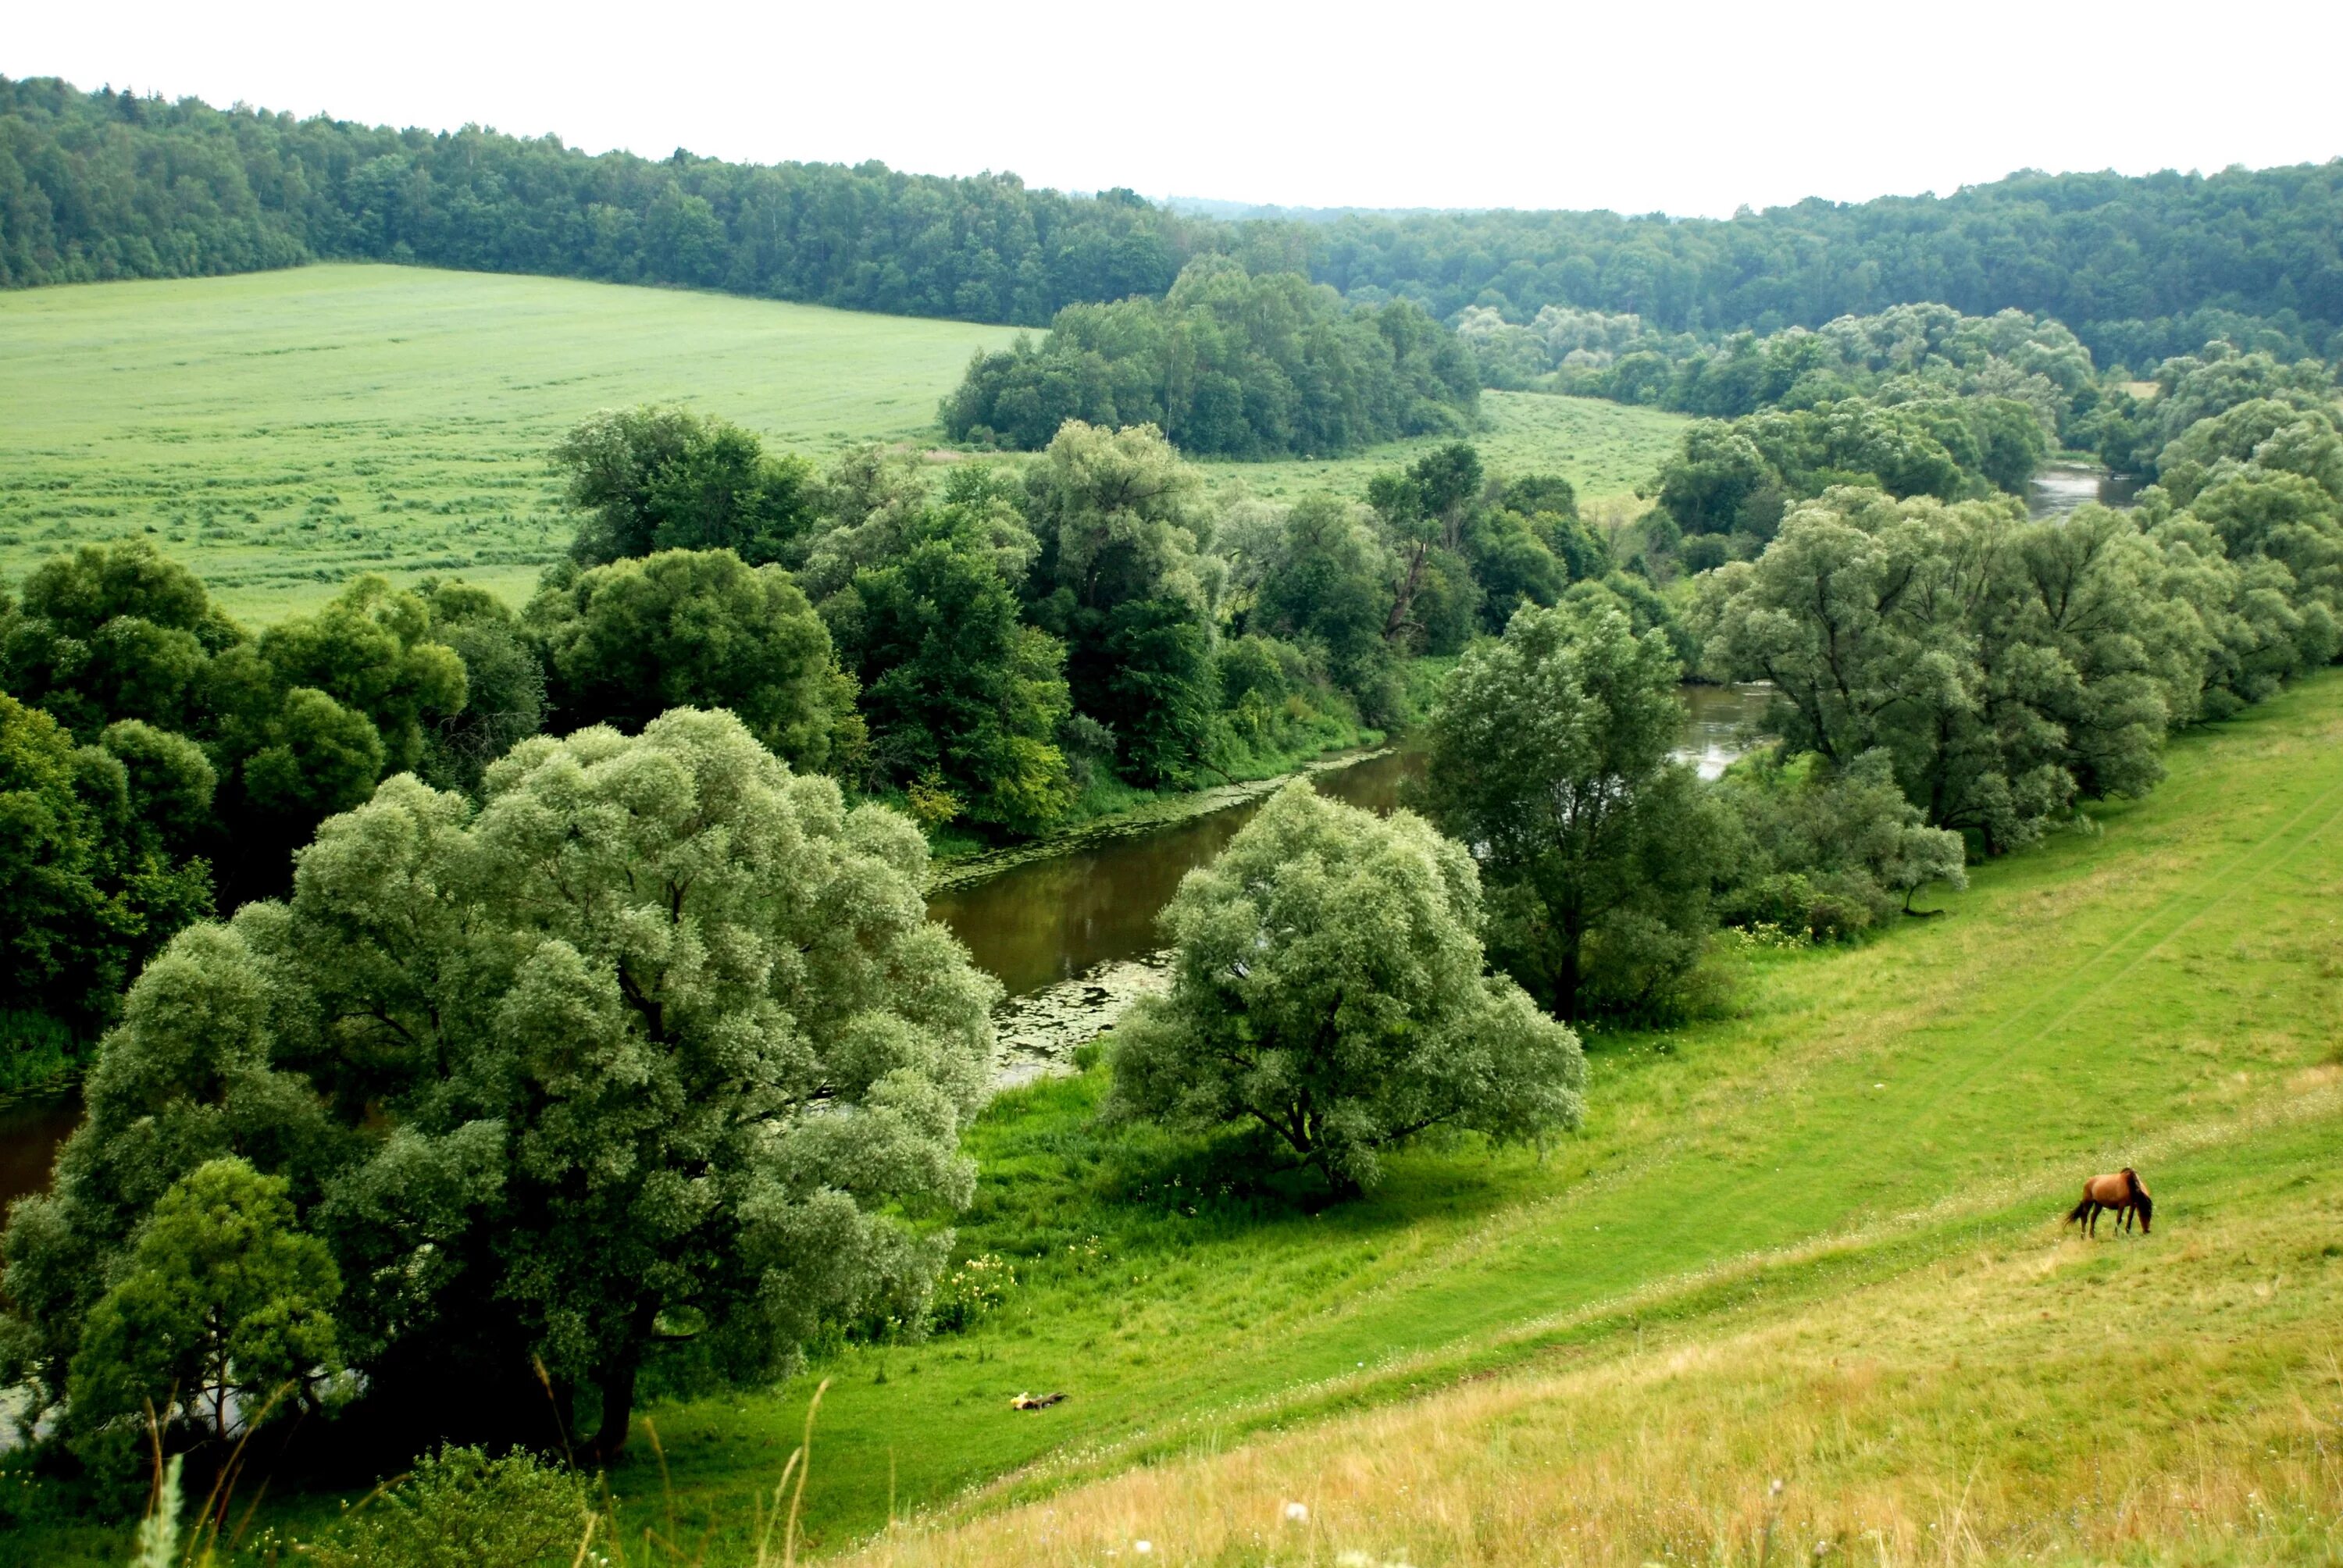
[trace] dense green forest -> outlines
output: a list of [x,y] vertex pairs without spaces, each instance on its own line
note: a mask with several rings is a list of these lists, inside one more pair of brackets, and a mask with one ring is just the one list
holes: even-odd
[[[1063,423],[1036,462],[933,465],[874,447],[818,467],[726,422],[660,407],[596,415],[554,451],[578,524],[572,550],[520,612],[463,583],[360,580],[323,609],[250,633],[216,610],[196,576],[137,541],[58,556],[0,601],[0,677],[24,915],[12,929],[11,1078],[36,1075],[73,1054],[112,1018],[124,980],[187,920],[285,890],[296,849],[398,773],[471,792],[517,741],[603,723],[633,734],[674,707],[723,708],[779,758],[975,842],[1037,833],[1141,790],[1193,788],[1409,722],[1408,663],[1513,632],[1523,608],[1612,605],[1672,671],[1769,679],[1784,693],[1783,733],[1825,762],[1815,789],[1869,769],[1825,817],[1907,799],[1916,827],[1959,831],[1986,853],[2030,839],[2082,799],[2145,788],[2164,730],[2253,701],[2343,646],[2343,455],[2327,371],[2226,348],[2168,363],[2159,395],[2123,416],[2143,467],[2163,476],[2134,512],[2029,524],[2016,497],[2054,439],[2100,412],[2080,346],[2045,323],[1921,309],[1752,341],[1691,370],[1755,410],[1692,426],[1651,482],[1647,513],[1594,527],[1558,476],[1491,474],[1462,441],[1378,475],[1366,500],[1208,501],[1199,475],[1156,427]],[[1721,849],[1665,910],[1644,909],[1617,930],[1671,931],[1664,960],[1585,921],[1571,942],[1612,959],[1529,960],[1550,937],[1496,938],[1534,993],[1561,1010],[1664,1008],[1719,914],[1843,933],[1875,920],[1901,872],[1838,869],[1828,894],[1755,893],[1740,849]],[[1216,262],[1190,281],[1245,298],[1263,281]],[[1816,635],[1830,645],[1829,688],[1801,685]],[[1704,841],[1686,804],[1654,844]],[[1672,887],[1658,849],[1632,885]],[[1796,858],[1757,877],[1805,877]]]
[[1126,191],[1078,199],[1027,188],[1012,176],[950,179],[903,175],[876,164],[742,166],[678,154],[659,162],[618,153],[592,158],[550,139],[527,140],[472,128],[445,136],[100,92],[86,95],[53,79],[0,81],[0,285],[212,275],[341,256],[712,288],[880,312],[1041,325],[1066,304],[1163,293],[1192,247],[1184,224]]
[[1045,447],[1064,420],[1158,426],[1181,449],[1202,457],[1333,456],[1405,436],[1458,433],[1470,429],[1477,406],[1478,367],[1456,337],[1407,300],[1370,310],[1349,310],[1335,294],[1291,272],[1253,276],[1230,258],[1208,256],[1188,264],[1165,299],[1068,307],[1039,348],[1022,341],[1007,352],[979,356],[941,410],[941,424],[952,439],[1029,449]]
[[2338,354],[2331,340],[2343,319],[2343,162],[2210,175],[2020,174],[1943,196],[1885,197],[1857,205],[1809,201],[1721,220],[1517,211],[1340,219],[1314,240],[1312,275],[1354,297],[1413,297],[1443,318],[1478,304],[1525,324],[1549,305],[1637,315],[1664,331],[1776,330],[1928,299],[1980,317],[2010,307],[2065,321],[2103,362],[2144,366],[2222,336],[2289,357]]
[[877,166],[732,165],[680,153],[660,162],[468,129],[438,135],[97,92],[40,79],[0,83],[0,286],[226,272],[337,256],[710,287],[865,309],[1041,326],[1067,305],[1164,294],[1193,255],[1226,251],[1256,271],[1299,270],[1363,305],[1409,297],[1443,321],[1478,307],[1525,327],[1548,307],[1634,315],[1660,333],[1774,332],[1930,299],[1978,317],[2011,308],[2066,322],[2102,363],[2145,367],[2218,337],[2284,357],[2336,357],[2343,294],[2343,163],[2192,175],[2022,174],[1950,195],[1837,204],[1815,200],[1721,220],[1517,211],[1345,216],[1326,225],[1181,216],[1122,190],[1080,199],[1027,188],[1011,176],[936,179]]

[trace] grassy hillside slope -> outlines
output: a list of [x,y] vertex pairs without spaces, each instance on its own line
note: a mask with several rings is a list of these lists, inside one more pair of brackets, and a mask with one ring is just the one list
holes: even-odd
[[[1410,1154],[1372,1201],[1323,1209],[1283,1184],[1253,1185],[1202,1151],[1095,1130],[1096,1072],[997,1101],[973,1135],[984,1172],[962,1249],[1008,1260],[1021,1282],[975,1331],[916,1345],[832,1349],[779,1393],[656,1403],[659,1444],[612,1478],[631,1526],[671,1529],[709,1564],[749,1561],[756,1513],[796,1439],[815,1377],[830,1378],[807,1508],[817,1550],[850,1549],[897,1517],[926,1519],[867,1549],[915,1563],[1101,1562],[1120,1538],[1160,1543],[1157,1562],[1331,1562],[1338,1549],[1420,1563],[1681,1561],[2316,1561],[2334,1557],[2343,1340],[2334,1151],[2343,1145],[2343,674],[2330,673],[2172,749],[2170,779],[2148,799],[2100,809],[2099,828],[1977,869],[1972,890],[1860,950],[1753,951],[1741,1017],[1670,1033],[1596,1040],[1588,1128],[1544,1157],[1463,1148]],[[2056,1222],[2085,1175],[2130,1162],[2160,1199],[2154,1236],[2071,1242]],[[75,1531],[20,1543],[60,1563],[123,1537]],[[296,1534],[331,1515],[331,1500],[278,1501],[270,1516]],[[1313,1533],[1279,1538],[1272,1493],[1315,1506]],[[1041,1413],[1011,1412],[1013,1393],[1069,1392]]]
[[1885,1282],[1831,1295],[1799,1292],[1678,1323],[1662,1318],[1506,1375],[1172,1464],[1139,1469],[953,1530],[900,1527],[856,1560],[897,1568],[1100,1563],[1149,1540],[1152,1560],[1170,1563],[1373,1563],[1455,1565],[1704,1563],[2332,1563],[2343,1559],[2343,1171],[2336,1167],[2337,1073],[2314,1075],[2301,1113],[2158,1161],[2162,1186],[2187,1193],[2154,1236],[2081,1240],[2028,1203],[1991,1217],[1942,1258]]
[[[1043,1086],[996,1105],[976,1137],[986,1174],[965,1242],[1012,1259],[1025,1281],[998,1315],[968,1337],[829,1357],[814,1520],[833,1547],[882,1522],[891,1479],[899,1509],[984,1506],[1302,1420],[1412,1394],[1566,1346],[1614,1352],[1655,1324],[1726,1323],[1777,1302],[1820,1302],[1925,1264],[2046,1248],[2084,1174],[2129,1162],[2147,1172],[2167,1205],[2153,1247],[2188,1248],[2213,1194],[2262,1169],[2261,1129],[2289,1116],[2288,1147],[2334,1149],[2338,1025],[2343,1010],[2343,677],[2329,675],[2172,750],[2170,779],[2148,799],[2100,810],[2102,828],[1984,868],[1943,920],[1913,922],[1862,950],[1755,953],[1743,1017],[1670,1034],[1597,1040],[1588,1129],[1545,1157],[1430,1151],[1405,1160],[1373,1201],[1318,1212],[1175,1149],[1103,1141],[1087,1126],[1097,1079]],[[787,1399],[671,1405],[657,1415],[679,1489],[714,1516],[746,1517],[749,1487],[787,1453],[807,1387]],[[2048,1320],[2080,1345],[2097,1336],[2105,1293],[2080,1290]],[[2034,1433],[2046,1460],[2071,1466],[2078,1430],[2050,1421]],[[1011,1412],[1011,1394],[1065,1388],[1071,1401],[1040,1415]]]
[[[70,286],[0,296],[0,578],[79,542],[141,533],[196,568],[235,613],[262,621],[321,599],[358,571],[459,574],[518,598],[569,538],[545,455],[562,431],[595,407],[679,400],[751,427],[777,448],[819,455],[866,440],[933,441],[936,407],[978,348],[1004,347],[1011,329],[864,314],[709,294],[387,266],[334,265],[225,278]],[[1488,397],[1483,452],[1500,471],[1560,470],[1591,497],[1628,490],[1653,472],[1683,423],[1679,417],[1584,399],[1498,393]],[[1401,442],[1340,462],[1212,466],[1212,488],[1292,498],[1323,487],[1363,496],[1367,475],[1433,443]]]
[[975,350],[1006,345],[1011,329],[870,315],[700,293],[382,266],[335,265],[224,278],[66,286],[0,295],[0,570],[11,574],[73,542],[145,531],[206,576],[235,612],[264,618],[327,595],[333,585],[363,569],[455,572],[519,593],[568,542],[571,524],[558,512],[545,453],[564,429],[597,407],[670,399],[741,421],[785,448],[814,451],[920,433]]

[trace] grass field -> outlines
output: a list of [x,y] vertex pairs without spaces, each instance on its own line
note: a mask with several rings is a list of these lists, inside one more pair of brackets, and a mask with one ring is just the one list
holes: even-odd
[[[1626,495],[1650,481],[1690,421],[1686,416],[1594,399],[1534,393],[1487,391],[1481,396],[1484,427],[1472,437],[1491,471],[1505,476],[1538,471],[1563,473],[1587,503]],[[1447,438],[1420,438],[1388,444],[1344,459],[1207,464],[1207,485],[1217,495],[1245,494],[1288,501],[1326,489],[1363,498],[1368,476],[1443,444]]]
[[[1743,1017],[1663,1036],[1621,1035],[1596,1041],[1589,1128],[1545,1158],[1463,1151],[1412,1156],[1373,1201],[1317,1211],[1272,1193],[1221,1193],[1224,1173],[1181,1151],[1107,1141],[1087,1126],[1097,1079],[1040,1087],[994,1109],[976,1141],[986,1174],[966,1242],[1011,1258],[1027,1280],[999,1317],[969,1337],[831,1358],[817,1472],[817,1530],[834,1546],[882,1523],[891,1473],[899,1509],[978,1509],[1558,1352],[1617,1355],[1643,1332],[1726,1331],[1749,1315],[1835,1312],[1914,1268],[2032,1267],[2062,1246],[2055,1220],[2085,1173],[2132,1162],[2164,1198],[2163,1223],[2142,1249],[2195,1246],[2201,1214],[2251,1211],[2243,1191],[2316,1174],[2343,1135],[2334,1100],[2343,992],[2343,678],[2328,675],[2227,727],[2176,744],[2169,779],[2147,800],[2104,809],[2103,828],[1982,869],[1945,920],[1915,922],[1859,950],[1756,953]],[[679,1488],[745,1516],[748,1484],[787,1452],[805,1389],[790,1399],[672,1406],[658,1417]],[[2157,1360],[2149,1325],[2101,1326],[2122,1289],[2094,1290],[2092,1263],[2046,1322],[2078,1357],[2102,1343],[2119,1365]],[[2117,1406],[2039,1423],[2024,1450],[2066,1475],[2083,1462],[2072,1447],[2137,1391],[2075,1365],[2077,1394]],[[2335,1404],[2318,1358],[2343,1352],[2343,1280],[2285,1265],[2329,1324],[2286,1398]],[[1172,1512],[1130,1523],[1207,1561],[1260,1562]],[[1010,1412],[1011,1394],[1065,1388],[1073,1398],[1041,1415]],[[2029,1375],[1987,1336],[1976,1352],[2005,1381]],[[1697,1429],[1707,1402],[1694,1390],[1675,1408]],[[1926,1362],[1933,1335],[1920,1327],[1903,1353]],[[1679,1429],[1652,1443],[1706,1441]]]
[[1007,343],[1011,329],[868,315],[710,294],[381,266],[336,265],[229,277],[57,287],[0,294],[0,570],[13,576],[61,546],[142,532],[201,571],[234,612],[262,619],[317,600],[360,570],[458,573],[518,596],[567,543],[572,525],[558,510],[545,453],[562,431],[597,407],[657,400],[683,402],[755,427],[781,447],[816,453],[923,432],[973,351]]
[[[816,1377],[829,1378],[808,1503],[814,1545],[910,1564],[1103,1563],[1144,1537],[1161,1563],[1503,1563],[2336,1562],[2343,1493],[2343,1290],[2336,1150],[2343,1144],[2343,674],[2328,674],[2172,749],[2170,777],[2149,799],[2099,809],[2098,828],[1976,869],[1971,890],[1860,950],[1753,950],[1739,1016],[1668,1033],[1597,1038],[1587,1128],[1544,1156],[1465,1147],[1406,1155],[1373,1200],[1325,1209],[1281,1183],[1253,1184],[1202,1150],[1096,1129],[1097,1071],[996,1101],[972,1138],[984,1171],[962,1250],[1006,1259],[1021,1282],[975,1331],[916,1345],[833,1349],[778,1393],[658,1404],[649,1413],[661,1444],[613,1478],[632,1530],[674,1518],[713,1563],[746,1562],[756,1498],[781,1471]],[[2131,1163],[2159,1197],[2155,1235],[2077,1241],[2057,1224],[2084,1175]],[[1070,1401],[1040,1414],[1011,1412],[1011,1394],[1064,1390]],[[1310,1505],[1309,1528],[1281,1535],[1277,1503]],[[296,1531],[320,1514],[306,1503],[278,1518]]]
[[[569,538],[545,455],[562,431],[593,408],[676,400],[749,425],[779,448],[820,455],[864,440],[932,440],[936,406],[977,348],[1009,342],[1011,329],[868,315],[709,294],[379,266],[336,265],[222,278],[83,286],[0,293],[0,577],[14,577],[56,550],[90,540],[140,534],[195,566],[234,613],[260,621],[318,602],[357,572],[460,575],[518,598]],[[1560,469],[1591,497],[1626,489],[1646,477],[1674,437],[1677,417],[1589,400],[1491,394],[1483,451],[1499,470]],[[1337,462],[1211,466],[1213,490],[1290,498],[1323,486],[1363,495],[1367,474],[1432,443],[1414,441]]]

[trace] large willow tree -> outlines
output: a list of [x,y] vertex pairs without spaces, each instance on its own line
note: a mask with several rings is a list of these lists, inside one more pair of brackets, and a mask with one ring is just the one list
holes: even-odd
[[186,931],[140,977],[88,1080],[88,1118],[64,1151],[55,1193],[18,1206],[6,1237],[9,1373],[54,1403],[96,1302],[136,1256],[136,1240],[163,1193],[207,1161],[233,1155],[287,1184],[303,1228],[327,1243],[343,1282],[339,1346],[377,1398],[529,1386],[537,1362],[591,1452],[607,1458],[624,1445],[639,1373],[655,1355],[686,1376],[771,1378],[820,1321],[873,1308],[914,1311],[940,1257],[943,1233],[919,1222],[966,1201],[973,1175],[956,1141],[987,1081],[994,987],[924,910],[925,844],[908,820],[877,807],[847,810],[833,781],[793,774],[728,714],[681,709],[628,738],[602,728],[525,742],[488,771],[483,806],[401,776],[324,828],[300,859],[294,895]]

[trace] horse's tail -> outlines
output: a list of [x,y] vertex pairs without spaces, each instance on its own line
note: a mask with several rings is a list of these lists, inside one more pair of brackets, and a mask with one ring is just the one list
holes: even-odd
[[2087,1190],[2085,1196],[2066,1216],[2066,1222],[2070,1223],[2079,1222],[2087,1218],[2093,1202]]

